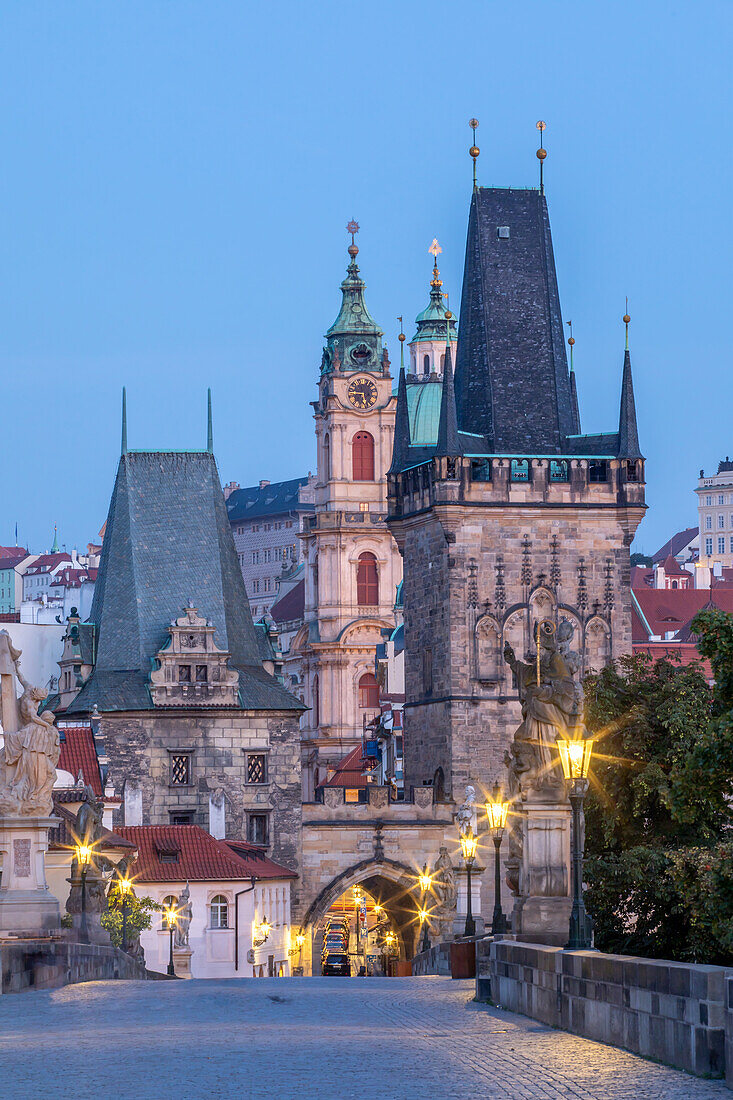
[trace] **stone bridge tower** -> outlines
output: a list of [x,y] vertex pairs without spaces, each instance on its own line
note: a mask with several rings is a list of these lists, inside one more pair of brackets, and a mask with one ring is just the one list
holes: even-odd
[[460,800],[466,782],[481,790],[506,776],[503,758],[521,718],[517,690],[501,652],[508,641],[522,657],[533,650],[533,626],[540,619],[567,620],[575,627],[572,644],[585,671],[631,650],[629,548],[644,511],[644,462],[639,447],[629,351],[624,356],[618,429],[603,435],[582,435],[573,372],[568,370],[546,199],[542,191],[474,188],[470,209],[455,377],[448,347],[441,385],[440,414],[431,440],[413,436],[406,378],[400,375],[393,460],[389,478],[389,524],[403,557],[406,663],[405,786],[435,785],[443,796]]

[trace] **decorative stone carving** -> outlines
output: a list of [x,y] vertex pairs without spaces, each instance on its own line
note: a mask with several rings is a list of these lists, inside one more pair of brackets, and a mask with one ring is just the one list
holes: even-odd
[[431,923],[438,928],[440,940],[450,937],[457,908],[458,890],[453,866],[446,846],[441,846],[438,859],[435,865],[433,879],[433,887],[437,904],[433,908],[431,912]]
[[475,788],[471,785],[467,785],[465,789],[465,800],[459,809],[456,814],[456,820],[461,834],[467,834],[470,829],[474,836],[478,835],[477,822],[477,813],[475,803]]
[[198,611],[189,600],[183,616],[173,621],[169,626],[170,640],[155,656],[159,667],[150,673],[150,688],[154,706],[238,706],[239,673],[228,665],[230,653],[218,648],[214,639],[215,628],[211,622],[199,615]]
[[[7,815],[48,817],[52,812],[52,793],[60,751],[59,735],[54,723],[54,713],[48,710],[38,715],[38,705],[46,696],[44,689],[32,686],[24,677],[20,669],[20,651],[13,648],[7,630],[0,633],[0,674],[2,678],[2,721],[4,733],[4,744],[0,767],[0,813]],[[14,675],[25,689],[19,699],[15,696]]]
[[189,931],[192,918],[192,906],[190,900],[190,888],[187,881],[185,889],[182,892],[177,901],[177,907],[176,926],[174,934],[174,943],[175,947],[181,948],[189,946]]

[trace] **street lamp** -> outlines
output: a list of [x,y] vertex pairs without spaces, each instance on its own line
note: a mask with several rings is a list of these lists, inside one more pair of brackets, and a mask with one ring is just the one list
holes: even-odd
[[589,950],[592,946],[592,921],[585,909],[582,886],[583,866],[583,841],[581,831],[581,816],[584,799],[588,789],[588,774],[594,743],[592,738],[577,738],[572,740],[557,738],[557,746],[572,808],[572,846],[573,900],[569,926],[569,939],[565,949],[572,950]]
[[422,952],[430,950],[429,923],[429,911],[423,907],[417,912],[422,929],[422,942],[420,948]]
[[465,863],[467,875],[467,910],[464,935],[467,937],[475,935],[475,923],[472,912],[472,897],[471,872],[476,854],[478,838],[474,836],[471,826],[469,825],[466,833],[460,833],[460,842],[462,853]]
[[505,933],[507,929],[507,922],[502,910],[501,901],[501,887],[500,850],[506,824],[509,804],[503,801],[501,789],[497,782],[492,792],[492,798],[486,804],[486,810],[489,826],[495,848],[495,860],[494,907],[491,932],[495,935]]
[[123,952],[127,952],[127,901],[132,889],[132,883],[128,876],[118,874],[117,885],[121,898],[122,924],[122,948]]
[[387,958],[391,954],[396,943],[396,936],[392,931],[388,931],[385,935],[384,940],[386,950],[384,953],[384,970],[385,976],[388,976]]
[[173,957],[173,945],[174,931],[177,921],[177,909],[172,905],[165,909],[164,914],[168,926],[169,934],[169,960],[167,970],[168,976],[175,976],[175,971]]
[[272,927],[264,916],[262,920],[259,924],[257,933],[253,930],[253,947],[260,947],[268,938]]
[[91,846],[79,842],[75,847],[75,851],[77,862],[77,866],[81,868],[81,911],[80,934],[81,943],[89,943],[89,935],[87,922],[86,903],[86,879],[88,868],[91,862],[92,852]]
[[432,884],[432,876],[430,875],[426,866],[418,877],[419,884],[422,892],[427,893]]

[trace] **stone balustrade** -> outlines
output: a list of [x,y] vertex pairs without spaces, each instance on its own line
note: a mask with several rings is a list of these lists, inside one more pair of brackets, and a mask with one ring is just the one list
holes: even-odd
[[477,943],[476,997],[581,1036],[623,1048],[700,1076],[722,1077],[733,1085],[733,968],[605,954],[597,951],[571,952],[558,948],[498,938]]

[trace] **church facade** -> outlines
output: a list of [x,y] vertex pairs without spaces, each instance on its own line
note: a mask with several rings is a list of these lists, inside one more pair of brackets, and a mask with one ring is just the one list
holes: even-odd
[[582,434],[573,372],[568,370],[546,199],[542,191],[475,188],[471,201],[455,375],[449,345],[440,384],[439,408],[424,431],[416,434],[413,414],[415,379],[400,373],[393,460],[389,476],[389,526],[402,553],[405,644],[405,786],[433,785],[442,797],[458,799],[469,782],[480,791],[506,779],[505,755],[521,718],[517,686],[502,653],[508,643],[519,656],[534,653],[537,623],[568,621],[583,673],[631,650],[629,548],[644,511],[644,462],[639,448],[629,352],[623,362],[621,404],[617,431],[593,436]]

